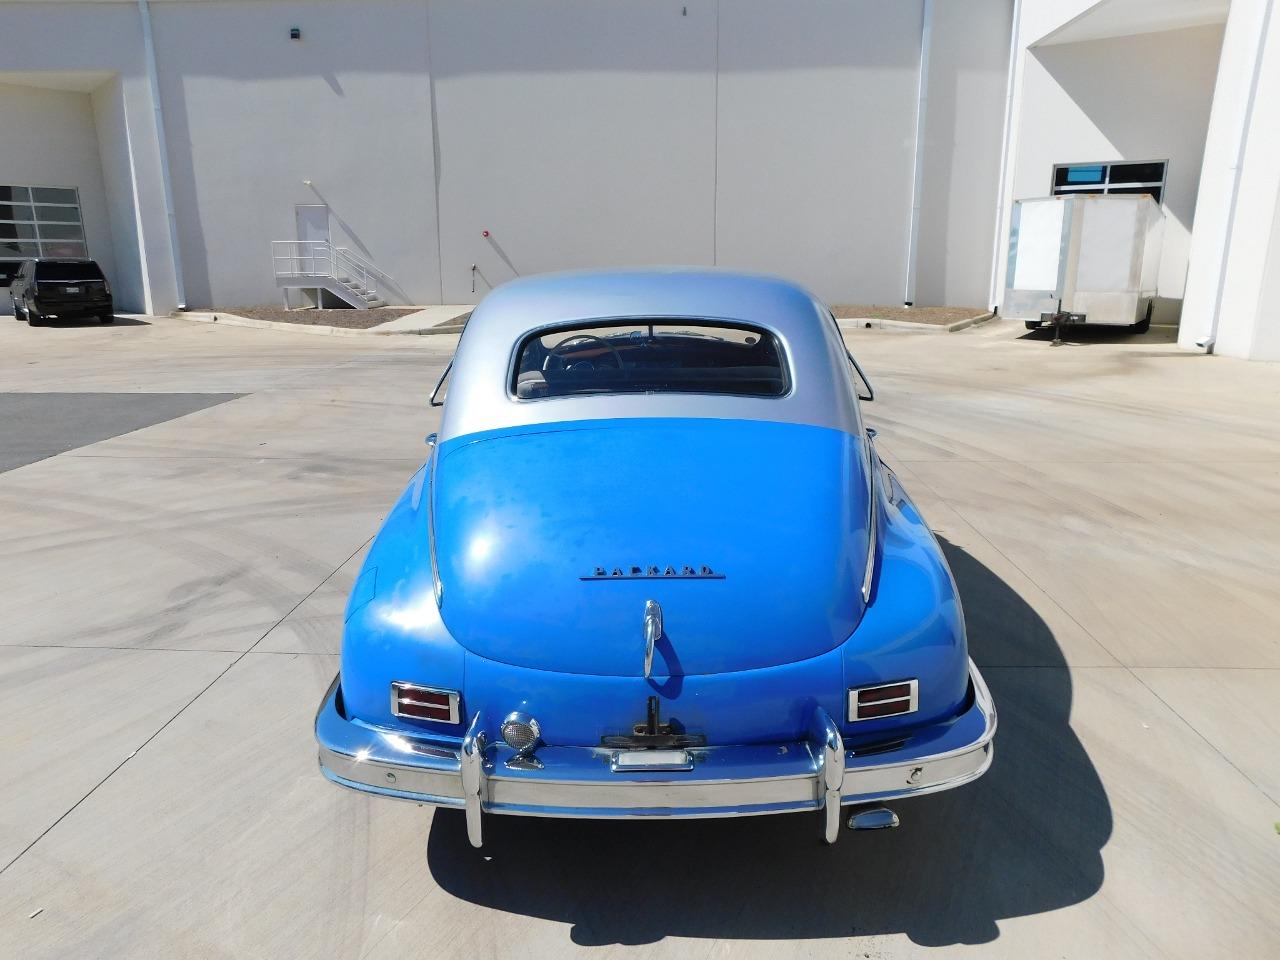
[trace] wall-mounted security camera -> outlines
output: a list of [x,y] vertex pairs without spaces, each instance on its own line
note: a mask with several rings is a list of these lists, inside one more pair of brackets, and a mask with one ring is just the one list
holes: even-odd
[[290,32],[289,33],[290,39],[296,41],[301,39],[301,29],[295,26],[290,28]]

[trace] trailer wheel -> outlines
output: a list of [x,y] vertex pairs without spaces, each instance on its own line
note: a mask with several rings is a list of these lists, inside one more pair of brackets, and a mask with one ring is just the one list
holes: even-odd
[[1132,326],[1133,333],[1138,334],[1144,334],[1148,332],[1150,327],[1153,309],[1153,303],[1149,301],[1143,319],[1139,321]]
[[1034,321],[1028,320],[1024,322],[1026,330],[1033,331],[1039,329],[1042,325],[1042,321]]

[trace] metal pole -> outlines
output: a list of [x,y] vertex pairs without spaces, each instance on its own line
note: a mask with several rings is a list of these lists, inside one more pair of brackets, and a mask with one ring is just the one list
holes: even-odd
[[909,223],[907,266],[903,301],[906,306],[914,305],[915,298],[924,156],[933,10],[933,0],[924,0],[922,26],[914,152],[914,174],[912,192],[912,204]]
[[994,215],[994,232],[992,254],[992,267],[989,294],[989,305],[994,309],[1000,302],[1000,292],[998,285],[1001,263],[1006,252],[1002,246],[1009,177],[1010,151],[1013,138],[1014,104],[1016,89],[1016,78],[1019,49],[1019,38],[1022,0],[1015,0],[1012,21],[1007,75],[1005,109],[1000,168]]

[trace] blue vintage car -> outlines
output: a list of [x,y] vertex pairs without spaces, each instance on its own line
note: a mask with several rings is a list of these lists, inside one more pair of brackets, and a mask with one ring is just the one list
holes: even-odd
[[991,763],[997,712],[969,656],[957,590],[937,542],[893,473],[880,461],[858,405],[871,394],[828,309],[805,290],[782,280],[714,271],[651,270],[550,275],[517,280],[496,290],[473,312],[446,378],[443,418],[428,459],[396,503],[371,547],[346,608],[340,671],[315,720],[322,772],[332,782],[369,793],[465,810],[469,840],[479,847],[485,813],[588,818],[719,817],[810,811],[820,813],[827,843],[837,839],[844,806],[854,829],[897,825],[884,801],[957,787],[982,775]]

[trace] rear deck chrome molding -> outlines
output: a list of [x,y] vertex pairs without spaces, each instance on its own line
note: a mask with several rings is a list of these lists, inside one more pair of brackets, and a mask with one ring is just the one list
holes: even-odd
[[692,771],[612,770],[609,762],[615,751],[594,747],[544,747],[539,750],[542,768],[514,769],[503,762],[514,753],[502,741],[490,742],[482,716],[472,716],[464,741],[413,737],[346,719],[336,706],[341,691],[335,682],[315,718],[320,767],[329,780],[352,789],[466,811],[469,840],[478,847],[482,842],[482,813],[585,818],[701,818],[824,810],[824,838],[833,843],[838,833],[842,806],[871,804],[950,789],[979,778],[990,767],[998,716],[978,668],[969,662],[973,702],[960,716],[907,738],[899,749],[862,755],[844,746],[838,727],[820,707],[812,714],[809,738],[784,750],[778,744],[694,748]]

